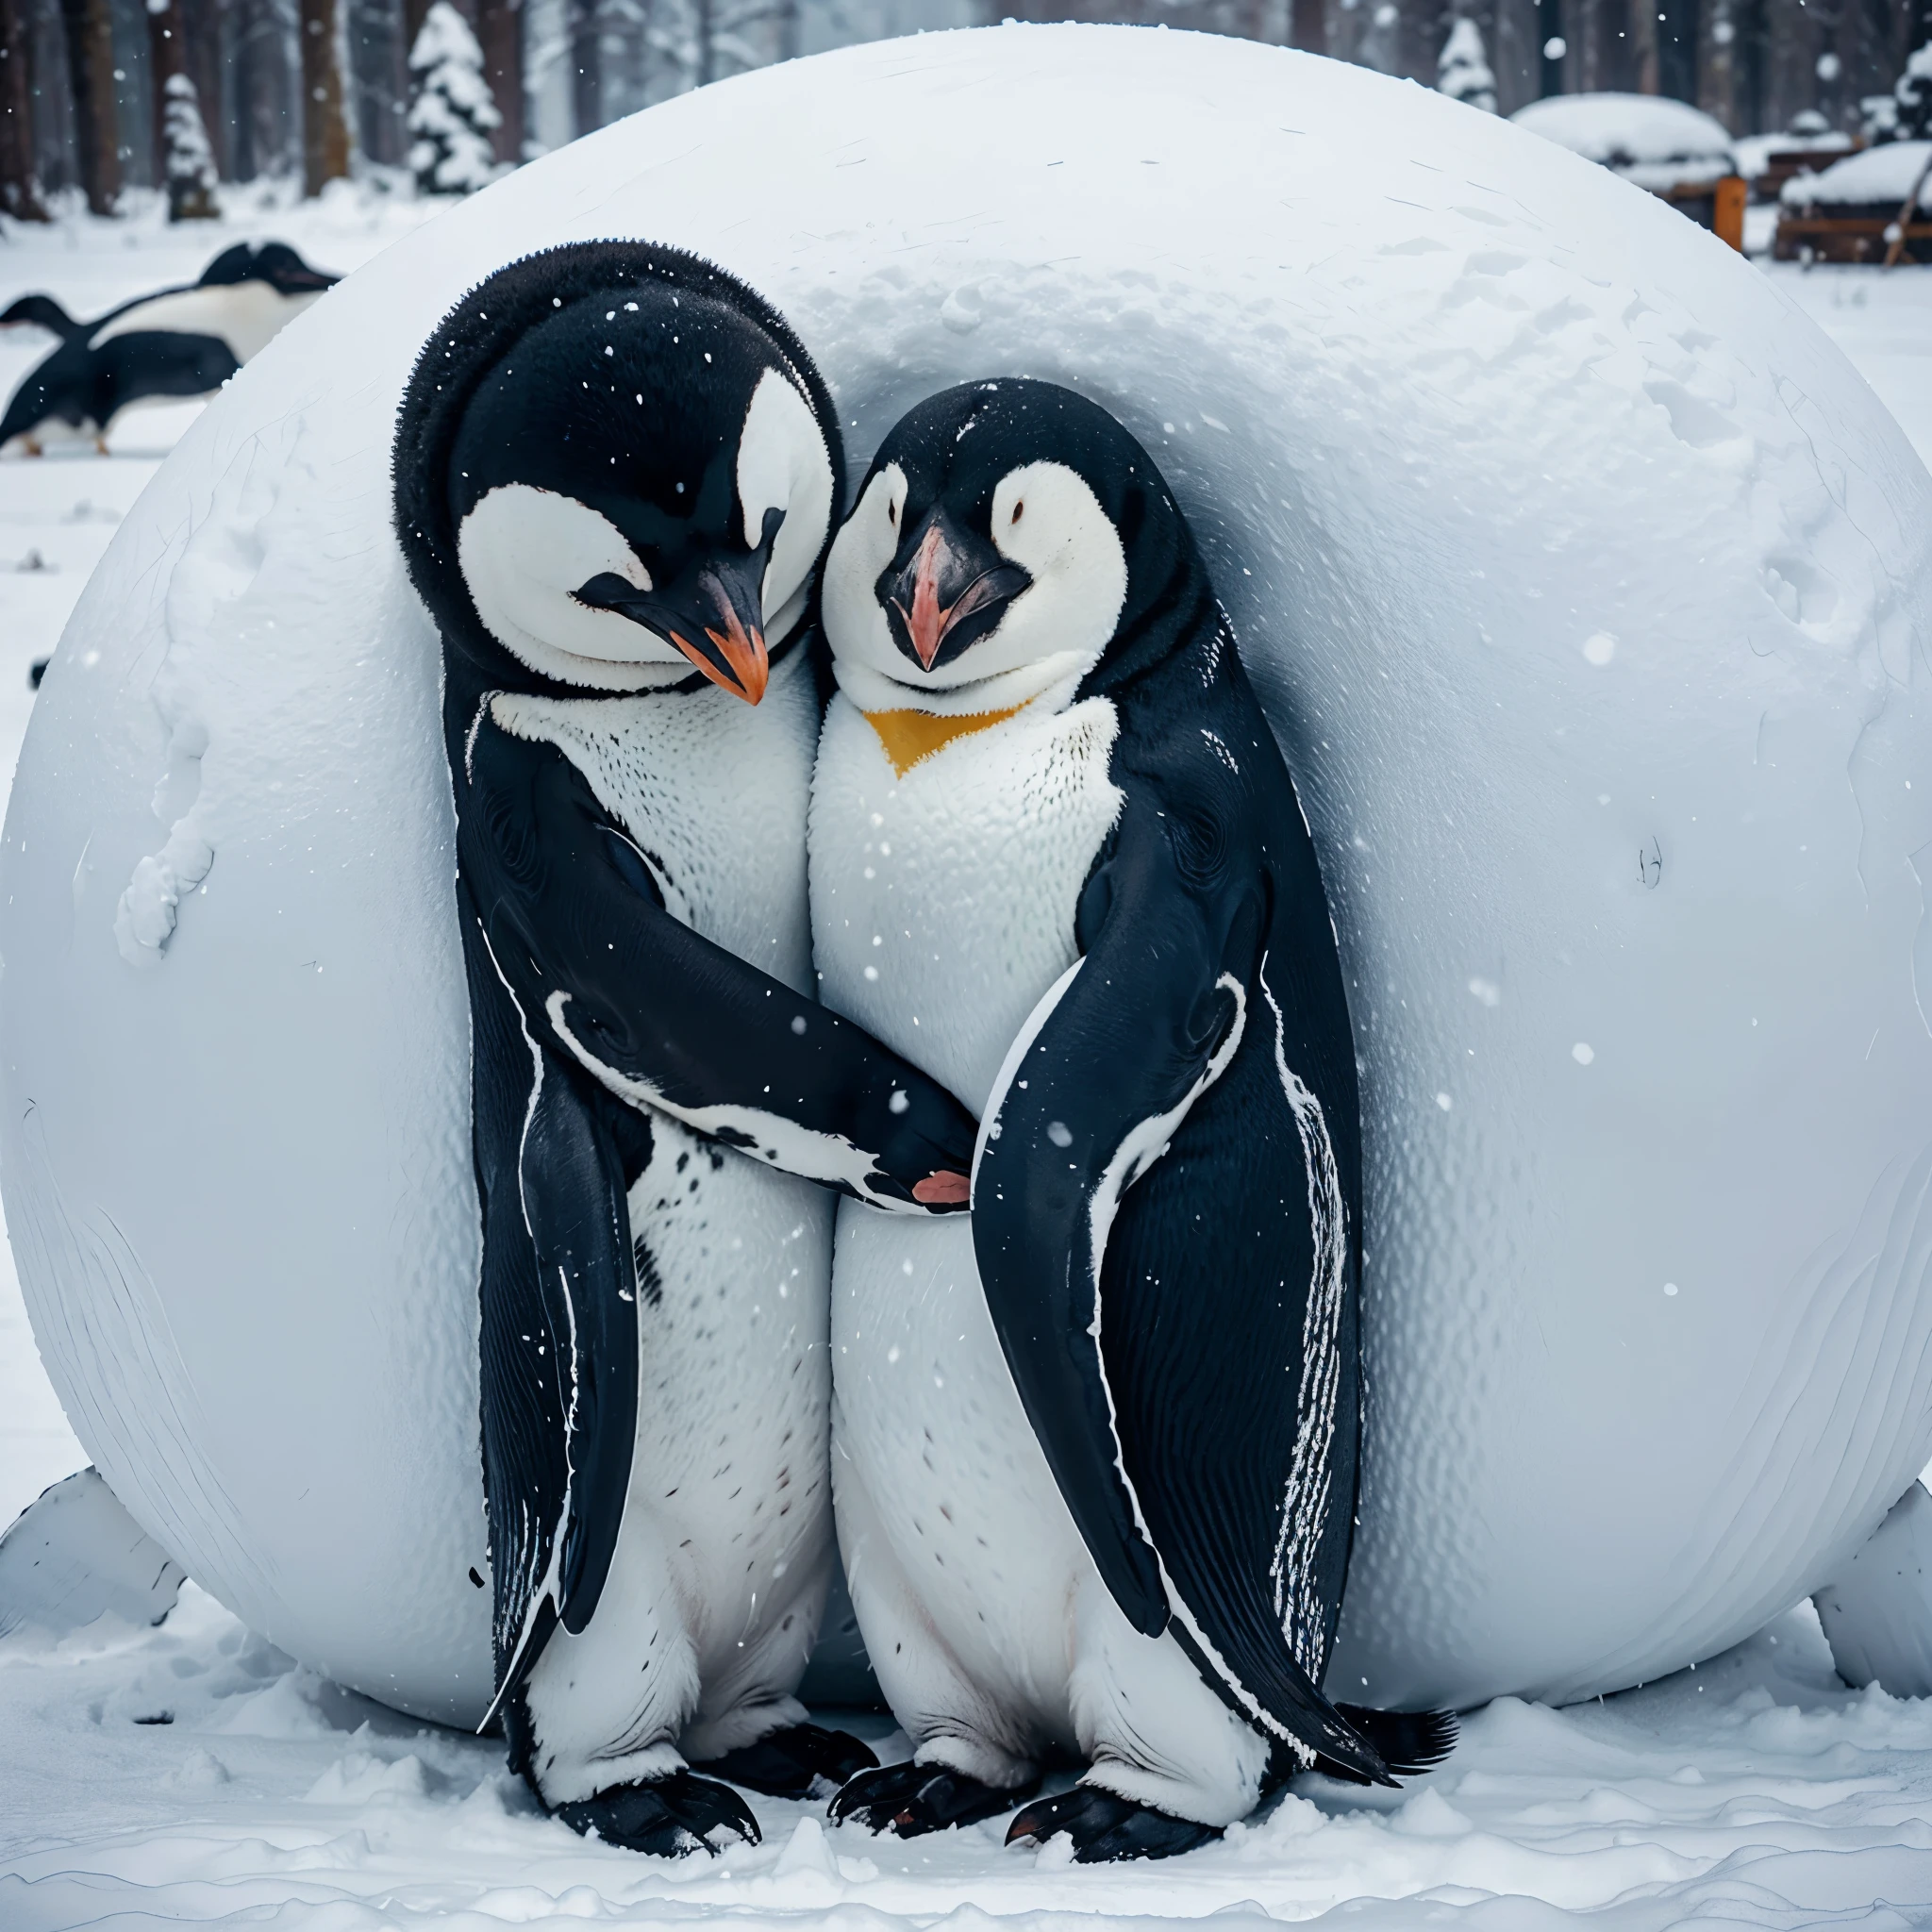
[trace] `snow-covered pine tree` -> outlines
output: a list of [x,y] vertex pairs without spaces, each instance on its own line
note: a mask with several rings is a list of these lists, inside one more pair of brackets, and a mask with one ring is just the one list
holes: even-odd
[[216,170],[195,88],[185,73],[171,75],[164,84],[163,146],[170,221],[215,219],[220,213],[215,204]]
[[1473,19],[1463,17],[1456,19],[1439,58],[1436,90],[1467,105],[1493,114],[1497,108],[1496,82],[1489,64],[1480,29]]
[[413,97],[407,123],[412,139],[408,160],[422,192],[468,193],[487,184],[494,170],[491,134],[501,120],[484,73],[481,49],[466,20],[448,0],[434,0],[408,57]]
[[1912,52],[1895,86],[1896,115],[1893,126],[1883,138],[1889,140],[1922,140],[1932,138],[1932,42]]

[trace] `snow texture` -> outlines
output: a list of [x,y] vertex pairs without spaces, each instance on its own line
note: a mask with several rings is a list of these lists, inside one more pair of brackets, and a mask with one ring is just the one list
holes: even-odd
[[1927,161],[1932,158],[1932,141],[1917,140],[1886,143],[1845,158],[1818,173],[1795,175],[1780,191],[1783,204],[1797,208],[1873,206],[1894,214],[1917,192],[1918,209],[1932,209],[1932,180],[1927,180]]
[[[1927,1192],[1924,850],[1932,844],[1923,663],[1932,480],[1851,367],[1745,261],[1626,183],[1434,94],[1276,49],[1134,29],[1011,28],[858,49],[681,98],[515,175],[326,296],[233,381],[126,522],[80,604],[38,707],[6,830],[1,1179],[38,1339],[84,1443],[135,1517],[255,1627],[320,1670],[426,1714],[474,1714],[487,1676],[485,1593],[444,1584],[481,1565],[466,1016],[456,948],[434,635],[406,587],[387,520],[389,425],[415,348],[466,285],[522,248],[615,231],[709,249],[790,312],[841,395],[856,460],[913,399],[958,377],[1013,370],[1074,383],[1115,409],[1156,451],[1194,523],[1301,785],[1331,893],[1363,1058],[1367,1172],[1368,1480],[1335,1688],[1368,1703],[1579,1695],[1653,1676],[1731,1644],[1837,1570],[1903,1492],[1932,1448]],[[214,855],[157,965],[130,970],[112,935],[119,896],[184,825]],[[964,90],[1000,139],[965,167],[927,137]]]
[[413,140],[408,158],[421,191],[426,193],[471,193],[486,185],[496,171],[490,134],[502,121],[485,75],[481,49],[471,27],[450,0],[434,0],[413,44],[408,60],[413,94],[407,124]]
[[1527,104],[1511,117],[1517,125],[1618,173],[1641,187],[1653,190],[1714,181],[1737,168],[1729,135],[1720,123],[1687,104],[1659,96],[1603,92],[1553,96]]
[[1474,20],[1464,16],[1455,21],[1438,61],[1437,92],[1487,112],[1496,112],[1495,79],[1488,62],[1480,29]]

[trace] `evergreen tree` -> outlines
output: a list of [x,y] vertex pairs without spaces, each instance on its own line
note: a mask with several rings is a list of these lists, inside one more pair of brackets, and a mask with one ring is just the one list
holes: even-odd
[[501,120],[483,71],[483,56],[473,31],[449,0],[434,0],[408,57],[413,98],[407,124],[413,140],[408,158],[424,192],[468,193],[487,184],[493,172],[492,134]]
[[185,74],[175,74],[166,80],[162,145],[165,158],[165,179],[171,221],[218,218],[214,197],[216,171],[194,85]]
[[1894,88],[1896,110],[1892,125],[1880,138],[1886,140],[1932,140],[1932,41],[1912,52]]
[[1456,20],[1439,57],[1436,87],[1439,92],[1483,111],[1494,113],[1497,107],[1496,81],[1488,62],[1480,29],[1473,19],[1463,17]]

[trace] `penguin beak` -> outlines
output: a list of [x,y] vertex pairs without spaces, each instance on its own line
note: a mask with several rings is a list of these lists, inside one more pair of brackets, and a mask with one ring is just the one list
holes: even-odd
[[874,588],[897,648],[929,673],[940,662],[953,660],[997,625],[1007,605],[1032,584],[1025,569],[1001,557],[989,541],[957,525],[941,506],[934,508],[900,557],[879,578]]
[[641,591],[613,574],[599,574],[575,593],[579,602],[613,611],[645,626],[675,646],[707,678],[754,706],[760,702],[768,685],[770,666],[762,622],[762,585],[766,550],[740,558],[710,558],[660,591]]

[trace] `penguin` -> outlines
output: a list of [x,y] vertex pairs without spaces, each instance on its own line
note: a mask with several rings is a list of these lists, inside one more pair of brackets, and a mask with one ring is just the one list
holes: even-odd
[[1055,1757],[1087,1766],[1074,1790],[1019,1811],[1008,1842],[1070,1837],[1078,1861],[1183,1853],[1253,1809],[1268,1777],[1310,1765],[1376,1784],[1443,1755],[1447,1722],[1338,1709],[1321,1691],[1346,1571],[1357,1490],[1361,1168],[1356,1065],[1347,1004],[1323,880],[1295,791],[1187,524],[1147,452],[1103,408],[1058,386],[1005,379],[951,389],[920,405],[889,434],[828,556],[822,598],[837,682],[817,760],[808,840],[815,948],[827,997],[982,1112],[969,1222],[915,1226],[841,1209],[834,1271],[834,1479],[840,1538],[865,1643],[915,1757],[857,1777],[833,1801],[833,1816],[911,1835],[1009,1809]]
[[818,565],[835,522],[843,460],[832,399],[791,327],[753,291],[694,256],[612,241],[556,248],[499,270],[457,305],[422,351],[400,410],[393,450],[394,520],[411,577],[442,639],[444,739],[457,818],[458,901],[473,1019],[473,1151],[482,1222],[480,1354],[497,1692],[513,1767],[575,1828],[638,1850],[674,1855],[759,1833],[734,1784],[785,1796],[832,1790],[874,1758],[857,1740],[811,1725],[796,1698],[835,1562],[827,1462],[831,1191],[914,1216],[963,1212],[975,1123],[954,1096],[812,998],[804,835],[820,702],[809,623]]
[[84,328],[52,297],[42,293],[31,293],[18,298],[0,313],[0,328],[22,326],[38,327],[64,341]]
[[22,380],[0,421],[0,448],[17,438],[36,456],[51,435],[90,439],[105,454],[105,438],[118,413],[141,402],[191,399],[213,392],[339,277],[312,268],[289,244],[278,242],[236,244],[215,257],[195,284],[163,290],[123,305],[91,324],[76,324],[48,296],[23,297],[0,320],[33,323],[62,336],[62,342]]

